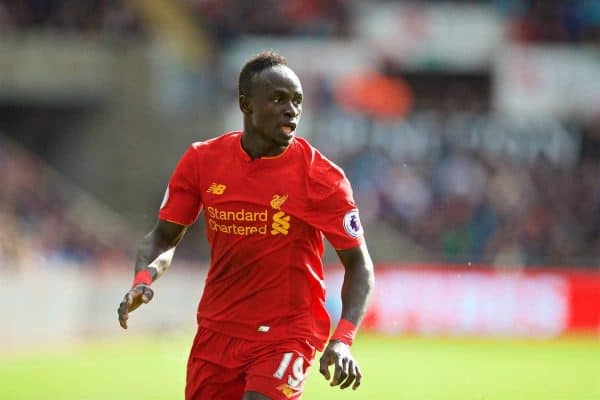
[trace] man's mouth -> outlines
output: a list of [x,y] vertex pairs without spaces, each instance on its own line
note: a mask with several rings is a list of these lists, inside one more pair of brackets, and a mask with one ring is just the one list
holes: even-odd
[[287,134],[289,135],[290,134],[296,129],[296,124],[291,122],[289,123],[282,124],[282,131]]

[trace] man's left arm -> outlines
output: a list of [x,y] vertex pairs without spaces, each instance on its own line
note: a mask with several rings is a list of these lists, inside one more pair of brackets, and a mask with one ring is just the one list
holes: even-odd
[[[342,301],[342,312],[340,322],[323,353],[320,359],[320,372],[327,380],[331,380],[330,386],[340,385],[341,390],[351,386],[355,390],[360,386],[362,378],[361,370],[350,349],[353,338],[366,312],[369,298],[374,284],[373,264],[364,241],[361,245],[347,250],[338,250],[337,253],[345,269],[345,272],[341,295]],[[334,373],[332,378],[329,369],[330,365],[334,365]]]

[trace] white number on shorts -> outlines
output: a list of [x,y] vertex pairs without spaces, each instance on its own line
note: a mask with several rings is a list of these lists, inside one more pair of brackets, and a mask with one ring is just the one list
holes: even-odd
[[277,370],[274,374],[274,377],[281,379],[283,376],[290,362],[293,355],[292,351],[284,354],[279,366]]
[[290,386],[295,387],[299,385],[304,379],[303,364],[303,359],[302,357],[298,357],[295,361],[292,367],[292,375],[289,376],[288,383]]
[[[304,361],[300,355],[294,362],[292,366],[292,372],[288,379],[288,384],[293,387],[298,386],[305,378],[303,369]],[[284,375],[290,363],[294,353],[293,352],[289,352],[284,354],[278,368],[273,376],[279,379],[283,378]]]

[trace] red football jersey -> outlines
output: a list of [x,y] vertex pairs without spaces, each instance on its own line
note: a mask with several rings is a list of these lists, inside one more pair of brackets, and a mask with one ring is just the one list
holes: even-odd
[[242,131],[228,133],[208,141],[193,143],[180,160],[170,180],[159,214],[160,219],[184,225],[192,225],[203,208],[211,254],[211,263],[198,309],[198,325],[229,335],[254,340],[275,340],[304,337],[319,349],[323,348],[329,336],[330,319],[325,307],[325,291],[322,260],[323,234],[336,250],[359,246],[362,240],[362,230],[350,185],[342,170],[322,155],[304,139],[296,137],[281,155],[252,160],[241,146]]

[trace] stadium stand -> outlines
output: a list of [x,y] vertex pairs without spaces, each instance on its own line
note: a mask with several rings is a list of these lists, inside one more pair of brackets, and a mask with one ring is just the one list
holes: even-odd
[[[0,268],[5,272],[21,273],[31,268],[41,268],[55,261],[62,261],[77,266],[98,265],[108,261],[124,260],[131,252],[129,246],[133,245],[130,228],[119,220],[108,210],[80,189],[71,185],[41,160],[21,147],[0,136],[0,219]],[[103,218],[113,223],[99,227],[98,221]]]

